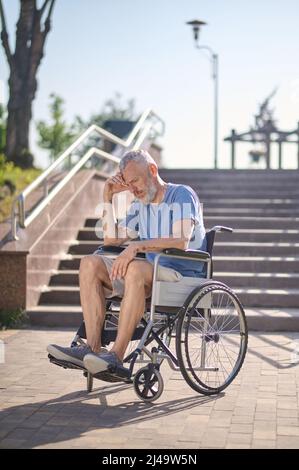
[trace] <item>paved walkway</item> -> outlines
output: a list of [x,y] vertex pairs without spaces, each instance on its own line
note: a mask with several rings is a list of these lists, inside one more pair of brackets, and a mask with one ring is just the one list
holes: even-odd
[[169,369],[166,363],[161,367],[166,389],[156,404],[145,404],[138,399],[131,385],[118,384],[113,385],[96,380],[94,390],[90,395],[85,392],[85,379],[80,371],[64,370],[49,363],[46,352],[46,346],[50,341],[67,346],[73,336],[73,331],[60,331],[47,329],[0,332],[0,337],[5,341],[5,363],[0,365],[0,448],[148,448],[299,448],[299,367],[294,350],[297,346],[299,361],[299,333],[255,333],[250,335],[248,352],[245,363],[238,377],[220,397],[206,397],[199,395],[186,385],[180,374]]

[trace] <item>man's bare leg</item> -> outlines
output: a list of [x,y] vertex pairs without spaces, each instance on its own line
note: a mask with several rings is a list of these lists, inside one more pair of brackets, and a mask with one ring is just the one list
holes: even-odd
[[121,304],[118,328],[117,337],[111,351],[115,352],[119,359],[123,360],[124,355],[129,342],[137,326],[143,315],[145,307],[145,300],[151,291],[153,272],[153,266],[147,261],[136,260],[131,262],[128,267],[125,277],[125,293]]
[[94,255],[90,255],[85,257],[81,260],[79,276],[81,305],[82,306],[85,325],[87,338],[87,343],[95,353],[99,352],[101,347],[101,334],[106,312],[105,296],[104,291],[104,286],[112,289],[111,281],[105,264],[102,260],[100,256]]

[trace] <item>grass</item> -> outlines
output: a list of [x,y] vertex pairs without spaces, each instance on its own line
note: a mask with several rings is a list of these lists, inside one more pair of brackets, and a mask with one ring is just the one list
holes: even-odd
[[0,330],[2,330],[10,328],[19,328],[24,327],[28,320],[27,314],[26,313],[23,309],[19,308],[11,310],[4,309],[0,309]]

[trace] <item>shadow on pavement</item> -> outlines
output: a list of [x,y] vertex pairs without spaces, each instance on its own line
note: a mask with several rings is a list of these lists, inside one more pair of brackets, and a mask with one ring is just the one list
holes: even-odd
[[[135,425],[158,418],[165,418],[171,415],[193,409],[217,400],[224,396],[224,393],[212,397],[200,395],[190,396],[168,401],[161,402],[157,401],[155,404],[145,403],[138,400],[125,402],[108,406],[106,397],[127,389],[131,386],[123,383],[117,386],[113,385],[105,386],[88,394],[84,392],[74,392],[57,398],[36,403],[30,403],[7,408],[0,413],[0,427],[14,423],[13,429],[1,438],[19,440],[20,447],[31,448],[48,444],[52,444],[64,442],[67,448],[67,441],[78,438],[86,433],[93,431],[106,430],[109,434],[109,427],[112,431],[128,425]],[[130,427],[127,431],[123,431],[124,435],[134,428]],[[98,438],[101,445],[101,433]],[[0,445],[3,449],[5,441]],[[139,435],[142,435],[142,428]]]

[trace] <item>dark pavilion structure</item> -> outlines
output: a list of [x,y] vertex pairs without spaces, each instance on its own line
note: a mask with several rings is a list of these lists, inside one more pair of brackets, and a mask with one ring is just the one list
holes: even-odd
[[299,122],[297,123],[297,127],[295,129],[287,131],[278,129],[276,122],[273,117],[273,109],[270,109],[269,104],[270,101],[278,90],[276,88],[264,101],[259,107],[259,111],[257,115],[255,115],[254,125],[246,132],[239,133],[233,128],[230,135],[223,140],[231,143],[231,168],[235,169],[236,153],[236,142],[245,142],[255,144],[260,144],[261,150],[253,150],[249,153],[253,161],[258,162],[261,158],[265,158],[266,166],[267,170],[271,168],[271,148],[273,144],[278,146],[278,168],[282,170],[283,154],[283,144],[288,144],[297,145],[297,168],[299,168]]

